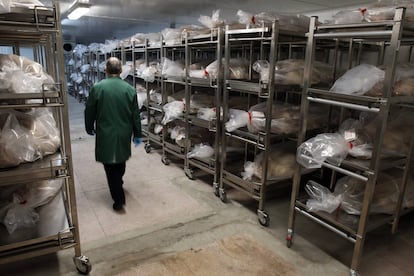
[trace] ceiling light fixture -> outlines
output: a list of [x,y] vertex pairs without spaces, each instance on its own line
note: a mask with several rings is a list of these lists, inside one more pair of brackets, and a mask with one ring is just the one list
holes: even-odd
[[76,20],[78,19],[87,13],[88,13],[91,6],[91,5],[89,2],[89,0],[75,0],[70,6],[67,13],[68,13],[67,17],[71,20]]

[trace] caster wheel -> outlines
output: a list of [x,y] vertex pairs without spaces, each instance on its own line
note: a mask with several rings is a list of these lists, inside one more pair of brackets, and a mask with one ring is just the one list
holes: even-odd
[[221,196],[219,194],[219,185],[216,183],[214,183],[213,186],[213,191],[215,196],[217,197]]
[[291,239],[287,238],[286,242],[286,246],[289,248],[291,248],[291,247],[293,243],[292,239],[290,238]]
[[188,169],[183,170],[185,171],[185,175],[191,180],[194,180],[193,171],[194,170]]
[[152,148],[150,144],[145,144],[144,148],[146,153],[150,153],[152,149]]
[[270,218],[268,214],[266,212],[262,211],[258,211],[258,220],[261,225],[266,227],[269,226],[270,222]]
[[227,197],[226,193],[224,189],[219,189],[219,197],[222,202],[225,203],[227,202]]
[[92,268],[91,264],[86,256],[82,256],[78,257],[74,257],[74,262],[77,269],[80,274],[84,275],[88,275]]
[[161,160],[164,165],[169,165],[170,164],[170,160],[165,156],[162,156]]

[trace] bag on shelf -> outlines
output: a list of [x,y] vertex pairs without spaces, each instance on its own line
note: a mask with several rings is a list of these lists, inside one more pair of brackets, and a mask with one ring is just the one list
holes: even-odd
[[164,116],[161,123],[164,125],[165,125],[170,122],[181,117],[183,115],[184,109],[184,103],[181,101],[175,101],[168,103],[163,106],[164,114]]
[[161,62],[161,72],[163,76],[168,77],[176,77],[183,78],[184,76],[184,67],[180,64],[167,58],[163,58]]
[[196,144],[191,151],[187,153],[187,157],[189,158],[193,158],[204,159],[211,158],[214,154],[214,150],[210,145],[201,143],[202,144]]
[[349,70],[343,75],[338,79],[335,82],[330,91],[337,93],[345,94],[358,95],[363,95],[374,87],[378,83],[384,80],[385,76],[385,72],[377,67],[372,65],[366,64],[362,64],[357,66],[356,66]]
[[337,133],[323,133],[316,136],[304,142],[297,148],[297,152],[296,159],[299,164],[308,169],[320,168],[323,162],[327,162],[336,165],[340,165],[345,158],[348,154],[350,147],[349,143],[345,139],[341,134]]
[[179,146],[184,147],[185,145],[185,137],[186,139],[185,127],[178,125],[171,129],[167,129],[170,131],[170,135],[171,139],[175,141]]
[[342,201],[342,195],[336,195],[331,192],[328,188],[311,180],[305,185],[305,190],[310,197],[311,198],[307,200],[306,205],[309,211],[314,212],[319,211],[323,211],[331,213],[338,209]]
[[[288,59],[284,60],[276,61],[275,68],[274,83],[278,84],[289,85],[303,85],[304,69],[305,64],[304,60],[294,59]],[[327,84],[332,81],[332,66],[321,62],[315,61],[312,68],[312,77],[311,84],[323,83]],[[265,83],[269,83],[269,62],[264,60],[257,60],[253,65],[253,70],[260,74],[260,80]]]
[[[248,79],[249,77],[249,73],[248,75],[249,69],[249,62],[245,59],[241,58],[239,59],[233,58],[229,60],[229,70],[228,74],[229,79]],[[219,74],[223,74],[224,70],[224,64],[225,60],[223,59],[222,58],[221,68],[218,68],[218,61],[216,60],[208,65],[205,70],[206,76],[212,79],[217,79],[217,78]]]
[[211,18],[210,16],[200,15],[199,19],[198,20],[202,25],[210,29],[211,29],[223,26],[224,25],[224,21],[220,19],[220,10],[213,10]]
[[[289,178],[293,176],[295,170],[296,164],[295,155],[296,147],[291,144],[281,144],[271,149],[268,156],[268,161],[267,180],[280,179]],[[244,170],[241,174],[244,180],[251,180],[253,176],[258,177],[256,178],[261,179],[263,174],[264,152],[262,152],[255,157],[254,162],[248,161],[244,164]]]
[[[6,227],[10,235],[11,234],[18,229],[25,228],[29,228],[34,227],[40,218],[35,209],[49,203],[57,194],[61,189],[63,183],[62,179],[56,179],[52,180],[42,181],[19,186],[18,189],[11,194],[7,204],[0,210],[1,220]],[[0,192],[2,194],[3,189]]]
[[53,89],[54,83],[53,78],[44,71],[42,65],[22,56],[0,54],[0,92],[17,93],[41,93],[45,89]]

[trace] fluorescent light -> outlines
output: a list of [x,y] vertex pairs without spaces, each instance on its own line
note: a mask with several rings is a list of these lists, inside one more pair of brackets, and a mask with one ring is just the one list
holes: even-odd
[[76,7],[72,12],[68,14],[68,19],[72,20],[76,20],[78,19],[87,13],[88,13],[90,8],[88,7]]
[[90,5],[88,0],[75,0],[71,5],[68,10],[68,16],[67,14],[68,19],[72,20],[76,20],[88,13],[91,5]]

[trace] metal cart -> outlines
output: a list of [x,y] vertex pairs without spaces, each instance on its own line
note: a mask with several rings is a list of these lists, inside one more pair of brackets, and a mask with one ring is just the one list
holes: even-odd
[[[274,81],[275,65],[278,58],[285,59],[294,56],[298,57],[303,56],[304,42],[304,33],[280,29],[277,21],[270,25],[257,28],[232,30],[227,25],[225,33],[224,83],[222,104],[223,110],[222,124],[229,119],[230,100],[234,97],[243,97],[247,100],[244,108],[249,109],[253,104],[261,103],[265,104],[265,114],[272,114],[273,102],[279,100],[298,104],[298,87],[276,86]],[[269,214],[265,211],[266,191],[270,185],[278,184],[281,188],[285,183],[286,178],[267,179],[268,159],[271,145],[288,141],[288,137],[271,133],[271,115],[265,119],[264,129],[256,133],[252,133],[245,129],[239,129],[230,132],[223,129],[221,143],[221,156],[220,185],[216,192],[224,203],[227,198],[225,186],[238,189],[259,202],[257,213],[260,224],[268,226],[270,221]],[[251,180],[244,180],[241,175],[245,162],[253,160],[259,153],[263,154],[262,171],[262,178]],[[230,62],[231,58],[245,58],[250,66],[248,70],[248,79],[232,79],[230,75]],[[262,80],[254,77],[252,65],[257,60],[269,60],[269,66],[268,79]],[[226,150],[232,141],[238,141],[242,143],[244,149],[242,155],[237,157],[230,157]],[[234,160],[242,160],[244,164],[238,164],[236,168]]]
[[[298,166],[295,173],[292,191],[288,226],[287,247],[292,247],[296,214],[301,214],[352,242],[354,247],[350,269],[351,275],[357,275],[360,266],[362,253],[367,233],[385,224],[392,223],[392,232],[397,231],[398,221],[402,213],[401,203],[403,198],[413,151],[413,138],[408,151],[386,158],[384,154],[384,136],[388,123],[392,107],[407,108],[412,108],[414,98],[409,96],[397,97],[392,95],[395,71],[402,47],[407,44],[412,44],[412,25],[404,21],[404,9],[397,9],[393,20],[357,24],[331,25],[323,25],[319,24],[316,17],[312,18],[309,29],[306,56],[304,84],[301,106],[301,128],[298,140],[298,145],[302,144],[309,136],[306,130],[309,106],[316,103],[321,103],[339,109],[341,115],[340,120],[348,118],[349,114],[357,114],[361,111],[377,115],[376,134],[371,159],[363,161],[351,158],[347,158],[338,166],[326,161],[322,163],[323,172],[331,172],[325,177],[325,182],[332,190],[337,183],[338,178],[343,175],[365,182],[364,194],[360,216],[352,216],[340,210],[336,211],[332,214],[320,211],[310,212],[305,203],[309,197],[300,192],[302,167]],[[332,43],[336,45],[331,52],[331,61],[337,69],[340,65],[342,59],[346,60],[343,65],[349,69],[361,63],[362,58],[370,53],[377,58],[377,65],[385,66],[385,75],[383,93],[383,97],[362,96],[334,93],[327,88],[318,88],[313,86],[310,81],[312,75],[311,70],[319,47],[324,47]],[[394,213],[390,215],[382,214],[371,214],[370,209],[380,172],[387,168],[400,168],[402,175],[398,200]],[[350,220],[351,216],[358,221]]]
[[[2,242],[0,246],[0,263],[10,262],[50,253],[69,248],[74,248],[75,252],[74,260],[77,270],[83,274],[88,274],[91,269],[91,265],[87,257],[82,255],[80,246],[79,229],[75,196],[75,190],[69,129],[67,100],[65,82],[59,6],[57,1],[53,1],[53,7],[35,7],[34,9],[16,8],[9,13],[0,15],[0,45],[13,47],[17,53],[20,46],[32,46],[35,60],[43,65],[44,69],[53,77],[56,82],[53,89],[44,90],[39,93],[0,93],[1,100],[0,109],[4,110],[17,109],[36,109],[49,108],[53,110],[60,133],[61,145],[59,152],[32,163],[26,163],[19,166],[0,170],[0,180],[1,186],[10,185],[15,185],[23,183],[29,184],[35,181],[57,179],[62,179],[63,183],[57,202],[63,212],[59,214],[65,223],[61,225],[48,225],[45,231],[41,231],[31,238],[2,234]],[[52,222],[46,218],[41,218],[44,225]],[[56,214],[57,210],[51,209],[49,214]]]

